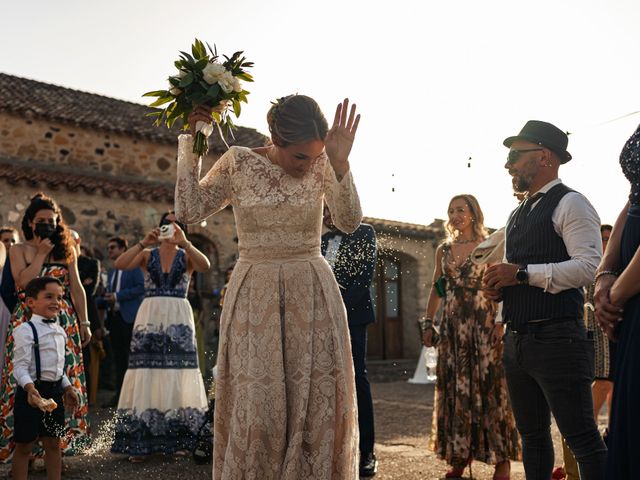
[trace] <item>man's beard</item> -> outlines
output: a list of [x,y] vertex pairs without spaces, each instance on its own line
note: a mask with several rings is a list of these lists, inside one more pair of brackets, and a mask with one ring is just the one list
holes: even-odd
[[512,178],[512,188],[515,193],[523,193],[528,192],[531,184],[531,179],[517,175],[519,176]]

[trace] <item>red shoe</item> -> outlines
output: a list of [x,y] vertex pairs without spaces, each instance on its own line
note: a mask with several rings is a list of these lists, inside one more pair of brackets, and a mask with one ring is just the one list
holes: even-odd
[[[510,480],[510,472],[505,475],[499,475],[496,473],[495,472],[492,478],[494,479],[492,480]],[[508,461],[506,461],[507,465],[508,463],[510,468],[510,463],[509,461]]]
[[562,480],[566,478],[566,474],[564,468],[560,466],[554,469],[552,473],[552,480]]
[[466,468],[466,465],[465,467],[453,468],[450,470],[445,474],[445,478],[452,478],[454,479],[459,478],[457,479],[462,478],[463,475]]
[[454,467],[445,474],[445,478],[462,478],[464,474],[466,467],[471,465],[473,459],[469,459],[466,465],[462,467]]

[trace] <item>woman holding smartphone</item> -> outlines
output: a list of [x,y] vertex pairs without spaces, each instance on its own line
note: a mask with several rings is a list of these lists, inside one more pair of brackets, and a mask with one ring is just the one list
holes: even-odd
[[129,249],[116,260],[115,269],[130,270],[140,267],[145,274],[145,298],[138,311],[133,328],[128,365],[118,403],[114,442],[111,452],[128,454],[131,462],[143,462],[147,455],[158,453],[167,454],[179,454],[194,449],[199,428],[204,421],[208,403],[198,362],[193,314],[187,298],[189,282],[193,271],[202,272],[209,269],[209,260],[187,240],[184,226],[177,222],[173,212],[167,212],[162,217],[159,227],[151,230],[139,244]]

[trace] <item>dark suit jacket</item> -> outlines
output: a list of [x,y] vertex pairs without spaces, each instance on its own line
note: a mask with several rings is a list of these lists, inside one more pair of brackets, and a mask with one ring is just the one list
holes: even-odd
[[338,251],[333,271],[339,285],[348,316],[349,325],[366,325],[375,321],[375,314],[371,298],[370,288],[375,270],[377,249],[375,232],[372,226],[367,224],[361,224],[351,235],[338,231],[332,231],[323,235],[321,244],[322,254],[326,255],[329,239],[341,234],[342,238]]
[[[135,270],[123,271],[120,283],[120,289],[116,295],[120,310],[120,314],[125,322],[131,324],[135,321],[135,317],[144,297],[144,276],[140,268],[136,268]],[[108,273],[108,279],[107,292],[111,293],[111,287],[116,270],[112,268]],[[108,309],[110,305],[102,298],[98,299],[98,307],[102,309]]]
[[[81,282],[85,291],[87,305],[88,319],[91,325],[91,330],[94,331],[100,326],[95,294],[97,288],[100,268],[100,264],[99,260],[82,255],[78,256],[78,269]],[[85,280],[91,279],[91,283],[85,285]]]
[[2,271],[2,279],[0,287],[0,294],[7,308],[12,313],[18,301],[15,283],[14,279],[12,275],[9,256],[7,255],[4,267]]

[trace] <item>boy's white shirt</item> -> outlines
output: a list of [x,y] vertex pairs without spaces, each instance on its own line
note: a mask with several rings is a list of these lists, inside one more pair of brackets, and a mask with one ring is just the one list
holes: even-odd
[[[30,319],[36,330],[38,335],[41,369],[41,375],[40,380],[52,382],[62,379],[62,388],[72,385],[65,373],[65,357],[67,336],[64,330],[57,322],[51,323],[45,323],[42,316],[34,314]],[[34,338],[32,328],[24,322],[13,331],[14,340],[13,375],[19,386],[23,387],[30,383],[34,383],[36,379],[36,367],[34,351]]]

